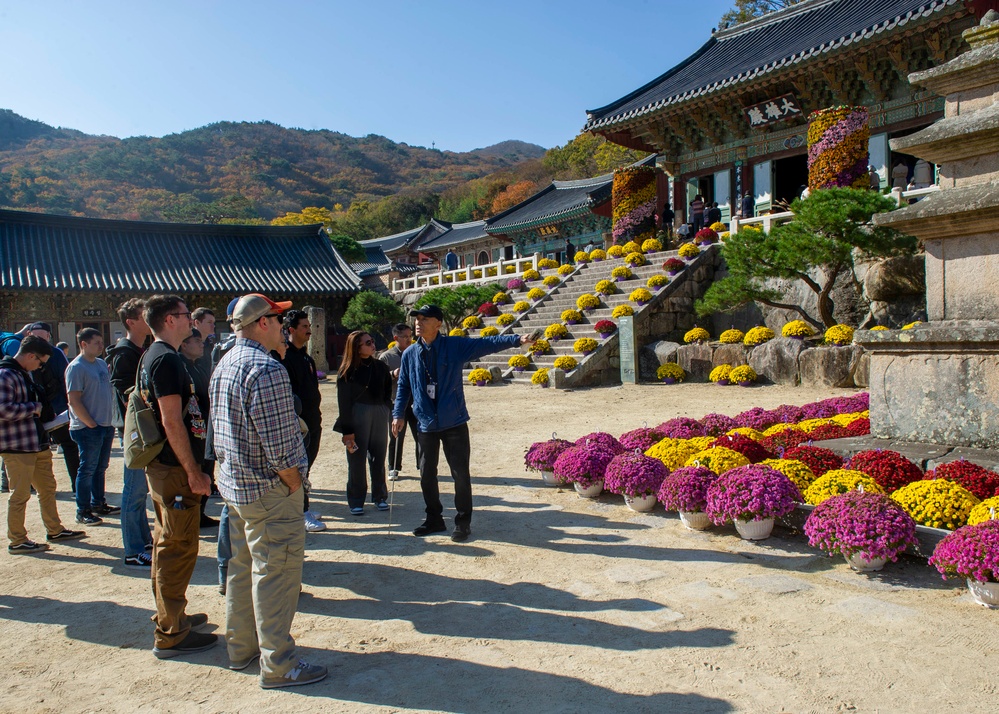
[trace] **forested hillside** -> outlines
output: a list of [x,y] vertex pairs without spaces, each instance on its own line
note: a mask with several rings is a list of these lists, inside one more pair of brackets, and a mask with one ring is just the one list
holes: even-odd
[[160,138],[94,136],[26,119],[9,110],[0,110],[0,207],[82,216],[159,221],[265,223],[312,206],[329,210],[332,230],[359,240],[409,229],[434,216],[456,222],[485,218],[519,202],[554,178],[576,178],[602,173],[637,159],[640,155],[606,143],[601,137],[583,136],[547,152],[537,145],[511,140],[470,152],[458,153],[408,146],[374,134],[359,138],[328,130],[287,129],[272,123],[223,122]]

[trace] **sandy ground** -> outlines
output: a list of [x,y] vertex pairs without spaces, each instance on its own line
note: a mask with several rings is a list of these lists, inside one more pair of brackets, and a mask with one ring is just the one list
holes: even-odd
[[[592,501],[544,485],[521,466],[525,447],[556,432],[572,440],[597,428],[617,433],[672,417],[810,401],[837,393],[775,387],[744,389],[693,384],[557,392],[513,385],[470,390],[475,501],[472,541],[455,545],[447,537],[415,538],[410,533],[424,515],[409,442],[405,478],[394,487],[394,520],[370,507],[362,519],[349,516],[344,502],[345,458],[328,431],[316,472],[313,502],[330,530],[308,536],[303,593],[293,631],[305,658],[330,665],[331,676],[320,684],[283,691],[261,691],[255,667],[232,673],[223,646],[184,660],[157,661],[152,655],[151,598],[147,575],[123,567],[119,528],[113,518],[78,544],[61,544],[41,556],[0,556],[0,710],[13,712],[164,711],[731,712],[988,712],[996,711],[998,614],[974,605],[959,584],[944,583],[922,562],[908,558],[871,577],[851,573],[844,562],[812,552],[802,537],[783,532],[759,544],[740,540],[729,527],[704,533],[686,531],[672,513],[631,513],[617,496]],[[203,531],[201,557],[188,593],[191,612],[204,611],[224,630],[224,601],[216,590],[215,535]],[[121,459],[116,456],[109,472],[110,501],[120,492]],[[327,424],[332,424],[336,402],[332,385],[323,385]],[[29,533],[44,536],[34,500],[29,505]],[[72,523],[73,505],[65,492],[59,506],[67,525]],[[444,481],[446,516],[453,514],[450,486]],[[59,484],[69,483],[57,458]]]

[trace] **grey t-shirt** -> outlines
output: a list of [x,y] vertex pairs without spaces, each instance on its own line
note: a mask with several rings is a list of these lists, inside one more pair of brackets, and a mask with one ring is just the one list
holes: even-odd
[[[114,397],[107,363],[99,357],[92,363],[78,356],[69,365],[65,374],[67,391],[81,391],[83,404],[93,420],[100,426],[111,426]],[[86,428],[85,424],[78,419],[72,408],[70,408],[70,431]]]

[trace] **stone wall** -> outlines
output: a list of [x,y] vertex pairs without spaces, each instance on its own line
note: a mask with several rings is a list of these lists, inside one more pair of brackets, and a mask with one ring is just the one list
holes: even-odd
[[796,386],[855,387],[868,387],[869,357],[859,345],[827,346],[811,341],[779,337],[761,345],[751,347],[740,344],[713,343],[684,345],[676,341],[657,341],[644,346],[640,354],[640,374],[643,381],[655,381],[657,368],[667,362],[677,363],[686,371],[690,381],[707,381],[712,369],[725,363],[735,367],[748,363],[757,373],[761,382]]

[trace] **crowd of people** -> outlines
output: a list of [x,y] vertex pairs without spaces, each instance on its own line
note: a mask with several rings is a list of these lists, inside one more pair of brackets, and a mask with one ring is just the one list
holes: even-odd
[[[322,425],[318,372],[307,349],[312,330],[307,313],[255,293],[232,300],[225,315],[233,333],[223,342],[216,337],[216,316],[207,308],[190,309],[178,295],[160,295],[124,302],[117,312],[126,334],[106,351],[102,332],[86,327],[77,334],[78,355],[70,362],[65,351],[51,344],[52,326],[38,321],[0,337],[0,453],[8,499],[8,552],[13,555],[45,552],[52,543],[84,539],[87,532],[64,527],[57,509],[52,447],[60,446],[75,497],[77,524],[97,527],[110,515],[120,515],[124,565],[150,571],[154,605],[153,654],[161,660],[187,656],[219,645],[206,614],[188,612],[187,590],[198,557],[200,529],[218,526],[219,591],[226,597],[225,641],[231,670],[243,670],[259,659],[261,687],[273,689],[322,681],[328,670],[299,657],[290,631],[301,587],[306,534],[327,528],[309,505],[312,471],[321,445]],[[472,501],[468,412],[463,398],[462,367],[469,361],[531,340],[515,335],[469,339],[442,334],[443,312],[432,304],[411,312],[414,322],[393,327],[394,346],[378,355],[371,333],[351,332],[337,375],[338,431],[346,456],[346,505],[351,515],[362,518],[368,498],[377,510],[390,509],[387,481],[399,479],[406,428],[413,436],[427,518],[413,532],[416,537],[447,532],[437,479],[441,446],[455,482],[454,542],[466,541],[471,533]],[[126,456],[120,505],[108,504],[104,485],[116,436]],[[24,514],[32,493],[37,494],[47,543],[29,539]],[[221,519],[207,517],[204,507],[213,495],[223,500]],[[140,412],[155,425],[158,439],[139,434]],[[150,530],[146,499],[153,501],[154,527]]]

